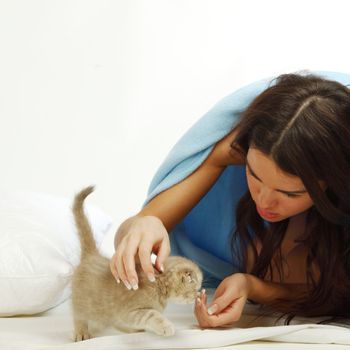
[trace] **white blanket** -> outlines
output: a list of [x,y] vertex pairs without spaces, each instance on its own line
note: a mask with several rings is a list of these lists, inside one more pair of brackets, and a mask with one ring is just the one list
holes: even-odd
[[56,308],[37,316],[25,317],[0,318],[0,349],[5,350],[80,350],[149,349],[209,349],[225,347],[224,349],[265,349],[274,347],[285,349],[289,342],[290,348],[298,350],[305,349],[350,349],[350,332],[349,325],[338,326],[332,325],[315,325],[316,320],[297,319],[293,325],[287,326],[279,325],[273,326],[274,319],[266,317],[257,318],[256,308],[252,305],[247,305],[244,315],[236,325],[230,328],[213,330],[202,330],[198,328],[192,311],[193,305],[178,305],[170,304],[164,313],[176,325],[176,334],[168,338],[160,337],[150,333],[139,332],[141,333],[124,334],[113,329],[106,330],[95,338],[83,342],[73,343],[72,338],[73,326],[69,300]]

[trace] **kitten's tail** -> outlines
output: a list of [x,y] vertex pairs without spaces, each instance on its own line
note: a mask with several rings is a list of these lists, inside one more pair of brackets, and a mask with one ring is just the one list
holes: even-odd
[[91,226],[84,211],[84,201],[89,194],[93,192],[95,186],[89,186],[81,191],[75,196],[73,204],[73,213],[80,241],[81,247],[81,259],[89,255],[93,254],[98,253]]

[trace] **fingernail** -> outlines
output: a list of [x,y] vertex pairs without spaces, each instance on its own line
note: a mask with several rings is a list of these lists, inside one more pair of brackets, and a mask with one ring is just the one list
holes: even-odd
[[138,289],[138,285],[136,281],[137,280],[131,280],[131,285],[133,290],[137,290]]
[[129,290],[131,290],[131,285],[126,281],[124,281],[125,287]]
[[147,276],[150,282],[155,282],[155,277],[153,273],[148,273]]
[[116,281],[119,285],[120,283],[120,279],[118,278],[116,278]]
[[197,304],[198,305],[202,304],[201,303],[200,297],[199,299],[198,297],[196,298]]
[[202,289],[201,293],[203,296],[206,292],[206,290],[204,289]]
[[164,266],[162,264],[160,267],[160,271],[163,272],[164,272]]
[[207,311],[209,315],[211,315],[215,313],[218,309],[218,308],[217,304],[212,305],[211,307],[209,307]]

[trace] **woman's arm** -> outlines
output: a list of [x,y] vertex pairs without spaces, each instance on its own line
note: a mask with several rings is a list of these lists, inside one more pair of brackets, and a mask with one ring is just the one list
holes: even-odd
[[110,266],[112,273],[117,281],[122,280],[128,289],[138,289],[138,278],[135,268],[135,259],[140,261],[142,268],[152,282],[154,279],[154,272],[150,257],[152,252],[157,255],[156,266],[157,270],[162,270],[162,264],[170,252],[170,246],[168,234],[176,225],[200,200],[216,181],[225,168],[214,166],[211,162],[211,158],[207,158],[199,168],[189,176],[179,183],[162,192],[155,197],[136,215],[125,220],[118,229],[115,236],[115,247],[116,251],[111,261]]
[[162,222],[168,231],[171,231],[201,199],[210,189],[219,177],[225,168],[229,165],[237,165],[245,163],[245,157],[240,153],[233,151],[230,146],[238,132],[234,130],[216,144],[212,151],[205,161],[189,176],[179,183],[159,194],[146,205],[137,216],[141,216],[152,215],[158,217]]
[[167,231],[171,231],[201,199],[209,190],[219,177],[227,165],[245,163],[241,154],[232,152],[230,145],[236,134],[234,130],[215,145],[211,153],[198,169],[182,181],[154,197],[139,213],[123,222],[117,232],[115,239],[116,252],[111,262],[111,270],[116,279],[121,279],[127,287],[137,288],[138,279],[135,270],[135,258],[139,258],[144,272],[153,279],[154,272],[150,260],[151,252],[157,254],[156,268],[160,269],[163,261],[169,254],[170,246]]
[[263,304],[268,304],[278,299],[290,300],[294,300],[299,298],[307,293],[307,288],[306,284],[282,283],[271,282],[263,280],[253,275],[249,274],[245,274],[247,280],[248,288],[248,298],[258,303]]
[[137,216],[141,217],[150,215],[155,216],[160,219],[168,231],[171,231],[201,199],[209,190],[220,176],[224,169],[211,164],[210,158],[207,158],[198,169],[189,176],[179,183],[164,191],[159,194],[148,203],[140,212]]

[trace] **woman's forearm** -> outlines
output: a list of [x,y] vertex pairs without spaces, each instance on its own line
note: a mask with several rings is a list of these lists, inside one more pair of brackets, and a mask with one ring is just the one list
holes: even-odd
[[145,206],[137,216],[144,216],[149,215],[158,217],[162,222],[168,231],[170,232],[176,225],[200,200],[209,190],[220,176],[224,169],[225,168],[212,165],[210,161],[211,157],[208,157],[198,169],[197,169],[190,175],[179,183],[160,193]]
[[304,284],[292,284],[271,282],[263,280],[255,276],[250,274],[246,274],[248,285],[248,299],[261,304],[269,304],[274,301],[278,299],[290,300],[294,300],[306,294],[307,292],[307,286]]
[[216,144],[207,158],[194,172],[177,184],[167,189],[159,194],[148,203],[136,216],[155,216],[160,219],[169,232],[182,220],[210,189],[214,184],[228,165],[240,165],[245,163],[245,156],[238,152],[232,150],[230,145],[236,136],[237,130],[234,130]]

